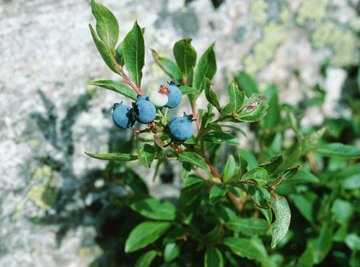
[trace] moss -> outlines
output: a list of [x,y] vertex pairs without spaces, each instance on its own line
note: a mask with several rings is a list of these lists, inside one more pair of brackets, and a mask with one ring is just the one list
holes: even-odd
[[48,179],[44,182],[39,184],[34,185],[29,191],[27,195],[28,199],[34,202],[34,204],[40,208],[44,209],[46,210],[50,208],[55,204],[57,197],[58,193],[57,188],[53,185],[53,181],[52,179]]
[[100,255],[101,255],[102,252],[100,248],[96,246],[94,247],[84,247],[80,248],[78,253],[81,258],[85,260],[93,259],[94,258]]
[[265,66],[272,59],[277,48],[282,42],[284,40],[286,33],[286,26],[282,25],[272,22],[263,28],[263,37],[261,41],[256,44],[253,50],[253,53],[248,55],[244,58],[244,68],[248,73],[253,74]]
[[323,19],[326,15],[326,9],[329,2],[329,0],[315,0],[317,1],[311,0],[304,0],[301,6],[300,6],[296,20],[298,24],[303,25],[308,21],[314,20],[315,21],[319,21]]
[[355,64],[359,63],[359,59],[356,55],[357,46],[356,48],[357,38],[355,34],[350,30],[344,28],[333,22],[327,21],[319,24],[314,31],[311,36],[311,40],[315,48],[329,47],[332,51],[331,64],[337,66],[343,66]]
[[265,24],[267,20],[268,14],[267,16],[268,3],[265,2],[267,1],[261,0],[254,0],[250,7],[250,12],[253,17],[257,23],[261,24]]
[[281,7],[280,14],[280,21],[284,24],[289,24],[291,21],[291,13],[287,5],[285,4],[284,3]]
[[38,179],[44,177],[51,177],[52,173],[52,170],[50,166],[46,165],[43,166],[43,167],[36,169],[32,177],[33,180]]

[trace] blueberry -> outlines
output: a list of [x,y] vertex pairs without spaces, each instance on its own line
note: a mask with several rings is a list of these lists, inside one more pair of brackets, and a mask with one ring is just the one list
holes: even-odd
[[182,98],[182,94],[178,86],[172,81],[168,84],[170,85],[167,87],[170,92],[171,93],[167,94],[168,98],[168,102],[165,106],[171,109],[177,107],[181,102]]
[[168,98],[167,94],[171,93],[170,92],[168,88],[161,85],[159,90],[155,90],[151,93],[149,97],[149,101],[155,105],[157,107],[161,107],[165,106],[168,102]]
[[154,120],[156,116],[156,109],[154,105],[150,102],[148,97],[146,96],[142,96],[138,95],[137,100],[133,105],[135,113],[135,117],[138,122],[146,124]]
[[184,112],[184,116],[180,117],[175,117],[169,122],[168,127],[168,132],[173,141],[184,141],[193,135],[193,126],[192,124],[193,120],[193,116],[191,115],[186,115]]
[[117,126],[120,128],[124,129],[128,128],[134,124],[135,122],[132,116],[132,110],[130,106],[122,104],[123,103],[115,103],[113,109],[112,117],[115,124]]

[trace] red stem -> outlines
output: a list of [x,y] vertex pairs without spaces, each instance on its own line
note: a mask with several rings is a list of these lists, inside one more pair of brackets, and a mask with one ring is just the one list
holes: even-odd
[[125,72],[123,68],[120,64],[116,63],[115,58],[114,61],[115,66],[119,71],[120,76],[123,78],[124,82],[134,89],[134,90],[137,94],[142,96],[143,94],[142,89],[135,84],[128,76]]

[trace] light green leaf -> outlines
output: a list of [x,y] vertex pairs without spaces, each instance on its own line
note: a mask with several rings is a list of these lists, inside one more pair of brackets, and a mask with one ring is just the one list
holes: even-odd
[[275,195],[274,197],[273,195],[270,201],[271,207],[274,212],[275,217],[275,221],[271,225],[272,238],[271,247],[275,248],[279,241],[285,236],[288,231],[290,225],[291,215],[290,209],[287,200],[283,197]]
[[125,243],[125,252],[128,253],[133,252],[142,248],[154,242],[162,236],[171,226],[171,222],[162,222],[156,221],[158,222],[144,222],[136,226],[131,232]]
[[254,235],[262,235],[266,233],[269,228],[269,226],[266,220],[258,218],[248,218],[236,217],[238,218],[229,221],[226,225],[229,229],[235,232],[240,233],[251,236]]
[[270,85],[266,90],[264,94],[268,101],[269,107],[268,111],[267,109],[267,114],[262,121],[262,124],[263,128],[268,129],[272,129],[277,126],[281,119],[280,112],[279,97],[277,87],[274,85]]
[[119,26],[116,18],[110,10],[101,4],[94,0],[91,0],[91,4],[92,12],[96,20],[96,30],[99,37],[104,43],[110,51],[113,56],[115,55],[114,50],[115,52],[115,47],[118,40],[119,32]]
[[332,245],[333,230],[327,225],[323,224],[320,230],[319,236],[316,239],[312,240],[312,244],[314,248],[314,263],[317,264],[321,263],[325,258],[331,249]]
[[91,24],[89,24],[90,31],[97,49],[104,61],[111,70],[118,74],[119,74],[119,70],[116,68],[115,63],[114,57],[109,49],[104,42],[100,39],[98,35],[93,28]]
[[228,181],[234,176],[236,168],[236,163],[235,158],[231,155],[229,155],[224,168],[223,177],[224,182]]
[[132,29],[126,36],[124,40],[124,58],[125,66],[129,73],[131,80],[138,86],[140,86],[142,77],[142,69],[144,65],[145,50],[144,39],[142,30],[136,21]]
[[164,249],[164,258],[165,262],[170,262],[178,257],[180,253],[180,248],[178,244],[176,243],[167,243]]
[[262,119],[267,113],[268,105],[266,102],[265,98],[259,95],[253,95],[253,96],[245,100],[245,105],[243,109],[241,111],[236,119],[239,121],[245,121],[249,122],[258,121]]
[[282,183],[283,185],[288,184],[297,184],[314,183],[318,183],[319,181],[319,180],[316,176],[311,173],[302,170],[298,170],[298,172],[289,180],[287,180]]
[[268,180],[267,181],[268,173],[265,169],[260,167],[255,167],[257,168],[254,168],[249,171],[242,176],[241,180],[254,180],[260,186],[258,187],[263,187],[267,184]]
[[203,140],[207,142],[210,142],[216,144],[226,143],[230,145],[234,145],[236,146],[240,144],[240,142],[237,138],[230,134],[224,132],[216,131],[209,131],[211,132],[207,132],[203,137]]
[[342,181],[342,185],[344,189],[350,190],[354,190],[360,188],[360,174],[356,174],[346,178]]
[[333,156],[347,158],[360,158],[360,149],[354,146],[346,145],[339,143],[330,143],[332,144],[327,144],[321,145],[316,148],[316,152],[322,155],[330,157]]
[[210,46],[204,53],[200,58],[198,63],[196,69],[194,77],[194,86],[199,92],[203,89],[202,84],[205,78],[207,78],[211,81],[216,73],[217,69],[216,60],[216,56],[214,50],[214,43],[210,45]]
[[244,91],[240,91],[240,90],[235,82],[232,82],[228,87],[228,93],[230,102],[229,103],[224,109],[224,112],[228,115],[237,114],[243,107],[244,102],[245,98],[245,94]]
[[331,207],[331,212],[338,223],[346,226],[351,217],[353,213],[353,208],[351,203],[347,201],[340,199],[336,199],[333,204],[332,209]]
[[176,208],[172,203],[165,201],[161,201],[156,199],[150,198],[149,198],[134,203],[130,206],[133,210],[139,213],[145,217],[156,220],[174,220],[176,216]]
[[98,159],[102,160],[117,161],[130,161],[135,160],[139,157],[137,155],[133,155],[124,153],[106,153],[100,154],[84,152],[87,156]]
[[233,253],[241,257],[243,257],[247,258],[251,260],[255,260],[261,262],[265,262],[267,257],[264,253],[263,249],[261,249],[249,239],[234,237],[228,237],[223,239],[223,244],[229,247]]
[[[191,43],[192,39],[188,38],[187,38],[180,40],[174,44],[173,51],[173,52],[176,62],[183,74],[183,79],[187,80],[195,65],[197,56],[195,49],[192,47]],[[186,85],[186,82],[183,84]]]
[[314,253],[313,248],[311,244],[309,244],[304,252],[303,252],[298,261],[296,267],[313,267],[314,265],[313,259],[313,255]]
[[117,82],[110,80],[94,80],[89,83],[89,84],[101,87],[105,89],[111,90],[118,93],[123,95],[134,100],[136,100],[137,96],[137,94],[133,89],[129,87],[125,84],[118,82]]
[[280,155],[275,157],[270,160],[270,163],[267,163],[259,166],[267,170],[268,173],[271,174],[275,173],[278,168],[282,163],[284,159],[282,155]]
[[157,254],[158,253],[154,250],[152,250],[147,252],[141,256],[140,257],[137,261],[135,265],[135,267],[149,267],[156,256]]
[[225,196],[227,192],[226,187],[222,184],[214,184],[211,189],[209,196],[209,204],[214,205],[220,201]]
[[235,78],[241,90],[245,91],[246,95],[249,97],[254,93],[258,93],[258,89],[256,83],[253,78],[243,71],[240,71],[240,72]]
[[209,79],[205,78],[203,81],[202,85],[202,89],[203,87],[205,91],[205,96],[209,103],[210,103],[221,113],[222,111],[217,94],[211,88],[211,82]]
[[183,152],[179,154],[178,160],[179,160],[182,162],[187,162],[191,164],[199,167],[203,169],[208,170],[208,166],[200,155],[194,152]]
[[156,51],[152,49],[152,51],[151,49],[152,55],[156,63],[171,79],[177,83],[182,81],[182,73],[180,69],[176,63],[169,59],[165,57],[160,56]]
[[205,253],[204,264],[205,267],[222,267],[224,266],[224,262],[222,254],[220,250],[216,248],[211,247],[207,249]]
[[154,147],[148,144],[146,144],[143,146],[138,147],[137,154],[138,152],[138,158],[139,160],[145,167],[150,168],[152,162],[155,158],[155,155],[156,151]]
[[198,90],[192,87],[186,86],[180,86],[180,91],[181,91],[183,95],[196,93],[197,91]]

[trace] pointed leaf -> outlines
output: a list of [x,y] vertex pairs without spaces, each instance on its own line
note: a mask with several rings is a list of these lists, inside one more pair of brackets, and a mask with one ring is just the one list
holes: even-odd
[[134,90],[123,83],[117,82],[110,80],[94,80],[89,83],[89,84],[101,87],[105,89],[111,90],[118,93],[123,95],[134,100],[136,100],[137,96],[137,94]]
[[259,167],[256,167],[245,173],[241,179],[242,180],[254,180],[260,187],[264,187],[267,183],[268,172],[263,168]]
[[231,249],[233,253],[241,257],[243,257],[247,258],[251,260],[255,260],[260,262],[264,262],[265,261],[267,257],[262,248],[261,248],[255,244],[250,240],[245,238],[231,237],[226,237],[228,238],[224,238],[223,243]]
[[176,216],[176,208],[172,203],[165,201],[161,201],[156,199],[150,198],[149,198],[134,203],[130,206],[133,210],[139,213],[145,217],[156,220],[174,220]]
[[196,60],[197,55],[195,50],[192,46],[191,43],[192,39],[188,38],[184,39],[180,40],[174,44],[173,51],[173,52],[176,62],[183,74],[183,79],[184,77],[186,81],[187,80],[194,66],[195,66]]
[[176,243],[167,243],[164,250],[164,258],[165,262],[170,262],[179,256],[180,252],[180,248],[178,244]]
[[182,161],[183,162],[187,162],[191,164],[199,167],[203,169],[208,170],[208,166],[200,155],[194,152],[181,152],[183,153],[179,154],[178,160]]
[[123,46],[124,54],[124,58],[125,66],[129,73],[131,80],[138,86],[140,86],[142,77],[142,69],[144,65],[145,49],[143,33],[140,27],[136,21],[132,29],[126,36],[124,40],[124,48]]
[[204,53],[200,58],[195,72],[194,81],[194,87],[199,91],[203,89],[202,84],[205,78],[207,78],[211,81],[215,74],[217,70],[216,60],[216,56],[214,50],[214,43],[210,45],[210,46]]
[[138,153],[138,158],[141,164],[142,163],[145,167],[149,168],[150,167],[152,162],[155,158],[155,155],[156,151],[154,147],[148,144],[143,145],[145,146],[140,146],[137,151]]
[[278,243],[287,233],[290,225],[291,215],[290,209],[287,200],[283,197],[275,195],[276,196],[272,196],[270,201],[272,210],[273,210],[275,216],[275,220],[271,226],[272,237],[271,248],[275,248]]
[[124,66],[125,62],[124,61],[124,42],[122,41],[117,47],[115,51],[115,57],[116,61],[119,65]]
[[125,243],[125,253],[133,252],[142,248],[154,242],[162,236],[171,226],[171,222],[161,222],[144,222],[136,226],[131,232]]
[[268,106],[266,102],[264,97],[259,95],[253,95],[253,96],[247,99],[246,99],[244,108],[241,111],[238,115],[237,120],[240,121],[249,121],[247,122],[254,121],[258,121],[262,119],[267,113]]
[[173,80],[177,83],[182,81],[182,73],[180,69],[177,64],[170,59],[160,56],[156,51],[152,49],[152,55],[157,65]]
[[187,86],[182,86],[180,87],[180,91],[181,91],[183,95],[196,93],[197,91],[195,88]]
[[347,158],[360,158],[360,149],[354,146],[341,144],[342,143],[330,143],[332,144],[327,144],[321,145],[316,148],[316,152],[325,156],[331,157],[332,156]]
[[119,74],[119,70],[116,68],[114,58],[111,51],[109,49],[106,45],[99,37],[93,28],[91,24],[89,24],[89,27],[95,44],[100,54],[104,61],[110,69]]
[[205,267],[222,267],[224,266],[224,262],[222,254],[220,250],[216,248],[210,247],[212,248],[208,248],[205,253],[204,264]]
[[211,82],[209,79],[205,78],[203,81],[202,85],[205,91],[205,96],[209,103],[210,103],[221,113],[222,111],[217,94],[211,88]]
[[253,78],[243,71],[239,71],[241,72],[235,77],[238,84],[241,90],[245,91],[246,95],[249,97],[254,93],[258,93],[258,89],[256,83]]
[[203,140],[207,142],[210,142],[216,144],[226,143],[230,145],[234,145],[236,146],[240,144],[240,142],[237,138],[230,134],[224,132],[214,131],[209,131],[211,132],[208,132],[203,136]]
[[223,178],[224,182],[228,181],[234,176],[236,168],[236,163],[235,158],[231,155],[230,154],[226,162],[224,169]]
[[225,108],[224,110],[226,114],[230,115],[234,113],[238,113],[243,107],[245,98],[245,94],[242,90],[241,92],[240,90],[235,82],[232,82],[228,87],[228,93],[230,102],[229,103]]
[[226,194],[227,192],[226,187],[222,184],[214,184],[211,189],[209,196],[209,204],[213,205],[220,201]]
[[101,4],[94,0],[91,0],[91,4],[92,12],[96,20],[96,30],[99,37],[105,44],[110,51],[112,55],[115,55],[114,50],[115,52],[115,47],[118,40],[119,32],[119,26],[116,18],[110,10]]
[[292,168],[286,170],[280,173],[277,178],[275,184],[278,185],[286,181],[292,177],[297,173],[300,166],[299,165]]
[[100,154],[84,152],[87,156],[97,159],[103,160],[116,161],[130,161],[135,160],[139,157],[137,155],[133,155],[124,153],[106,153]]
[[258,218],[247,218],[237,217],[237,218],[230,221],[226,223],[226,225],[230,230],[247,235],[251,236],[254,235],[261,235],[266,233],[269,228],[269,226],[266,220]]
[[151,250],[142,255],[136,262],[135,267],[149,267],[154,259],[156,257],[157,253],[155,250]]

